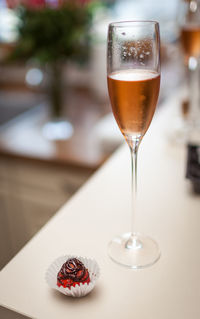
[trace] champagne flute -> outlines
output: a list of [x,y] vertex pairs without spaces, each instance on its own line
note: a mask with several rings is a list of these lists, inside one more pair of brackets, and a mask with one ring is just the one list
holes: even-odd
[[178,17],[180,30],[180,39],[184,56],[185,63],[187,70],[188,75],[189,101],[189,110],[188,114],[189,134],[199,129],[200,123],[200,96],[199,92],[200,86],[200,63],[199,65],[200,57],[200,0],[181,0]]
[[112,260],[124,266],[135,269],[149,266],[155,263],[160,257],[160,251],[156,242],[149,237],[144,236],[136,232],[134,220],[136,207],[137,179],[137,156],[139,145],[151,122],[156,106],[159,94],[160,82],[160,47],[159,26],[157,22],[153,21],[129,21],[123,22],[110,23],[108,30],[107,51],[107,78],[109,95],[113,113],[117,123],[130,149],[131,156],[132,192],[132,213],[131,228],[130,232],[115,238],[109,243],[108,249],[108,253]]

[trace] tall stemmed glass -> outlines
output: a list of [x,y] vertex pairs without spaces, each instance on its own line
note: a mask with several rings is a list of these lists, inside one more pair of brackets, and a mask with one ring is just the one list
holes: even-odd
[[[200,0],[180,0],[178,19],[180,30],[180,38],[184,55],[186,67],[187,67],[189,92],[189,112],[188,117],[189,131],[189,135],[200,129],[200,71]],[[191,138],[191,136],[188,137]]]
[[147,267],[153,264],[159,259],[160,255],[159,247],[155,241],[136,232],[134,220],[135,215],[137,186],[137,156],[139,145],[151,122],[156,106],[158,98],[160,85],[160,49],[159,26],[157,22],[153,21],[129,21],[125,22],[110,23],[108,31],[107,54],[107,71],[108,89],[113,113],[117,123],[130,149],[131,155],[132,179],[132,215],[131,228],[130,232],[115,238],[109,243],[108,250],[109,256],[116,262],[120,264],[134,269]]

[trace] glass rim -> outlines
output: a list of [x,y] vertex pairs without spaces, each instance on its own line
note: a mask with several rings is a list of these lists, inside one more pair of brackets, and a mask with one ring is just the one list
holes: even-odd
[[158,25],[159,27],[159,22],[155,20],[129,20],[125,21],[118,21],[109,23],[108,27],[130,27],[135,26],[135,27],[143,25]]

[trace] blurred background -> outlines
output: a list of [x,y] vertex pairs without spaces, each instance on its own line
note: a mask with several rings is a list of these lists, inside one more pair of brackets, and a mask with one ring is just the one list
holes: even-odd
[[151,19],[159,21],[161,33],[162,80],[158,110],[164,100],[171,96],[184,82],[184,65],[179,42],[179,30],[177,22],[177,13],[179,9],[179,0],[162,1],[156,0],[110,0],[97,2],[89,1],[82,1],[74,7],[62,7],[62,1],[53,0],[43,1],[25,1],[29,9],[18,7],[20,0],[0,0],[0,270],[19,250],[56,212],[106,160],[124,140],[113,121],[107,92],[106,73],[106,41],[108,24],[114,21],[140,19]]

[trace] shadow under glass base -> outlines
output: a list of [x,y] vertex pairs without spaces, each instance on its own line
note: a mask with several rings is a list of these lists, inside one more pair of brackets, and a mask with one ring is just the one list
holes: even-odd
[[155,241],[149,237],[144,236],[138,233],[131,235],[131,233],[126,233],[121,236],[115,238],[109,243],[108,250],[108,254],[113,261],[123,266],[134,269],[139,269],[151,266],[152,265],[157,262],[160,257],[160,252],[159,247]]

